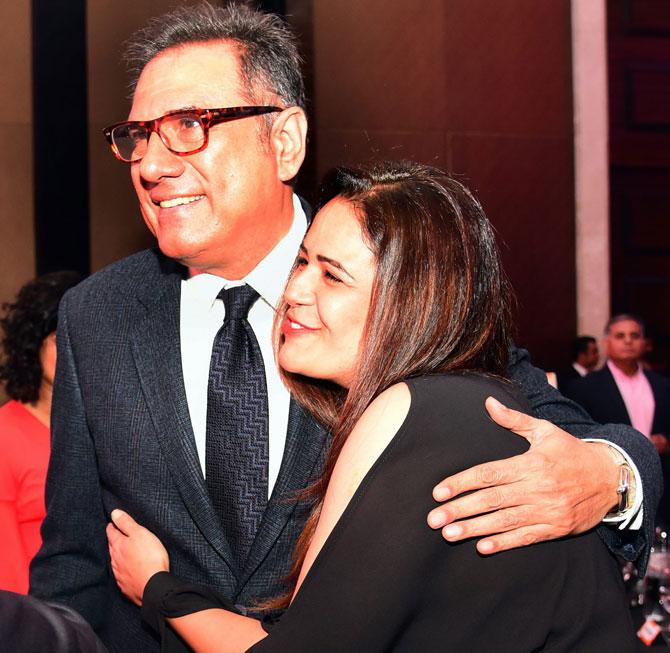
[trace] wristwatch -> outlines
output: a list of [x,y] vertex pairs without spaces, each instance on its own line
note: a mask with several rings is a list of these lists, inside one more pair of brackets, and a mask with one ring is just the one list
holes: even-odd
[[619,517],[633,506],[635,495],[635,476],[631,468],[626,459],[620,451],[612,446],[608,445],[608,449],[619,467],[619,483],[616,490],[619,497],[619,502],[616,510],[607,514],[605,518]]

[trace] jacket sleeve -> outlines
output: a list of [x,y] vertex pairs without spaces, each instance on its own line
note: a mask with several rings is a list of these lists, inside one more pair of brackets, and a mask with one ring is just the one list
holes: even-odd
[[107,597],[111,580],[105,530],[107,521],[103,508],[95,448],[87,423],[70,331],[70,317],[67,293],[60,306],[57,340],[57,362],[52,411],[52,446],[45,493],[47,514],[42,526],[43,544],[30,567],[30,593],[36,597],[68,605],[81,613],[94,628],[99,628],[104,619]]
[[626,451],[640,472],[643,495],[643,524],[641,530],[619,530],[614,526],[600,525],[598,532],[611,551],[629,560],[635,560],[641,569],[646,568],[650,546],[653,541],[654,521],[659,500],[663,490],[663,479],[659,459],[651,442],[630,426],[615,424],[602,425],[594,422],[583,408],[565,397],[547,383],[545,373],[531,364],[529,353],[524,349],[511,348],[509,374],[522,390],[528,399],[536,417],[550,421],[573,435],[582,438],[597,438],[613,442]]

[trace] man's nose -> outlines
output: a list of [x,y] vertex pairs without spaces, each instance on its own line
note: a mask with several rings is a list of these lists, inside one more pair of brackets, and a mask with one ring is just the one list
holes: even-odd
[[182,174],[184,167],[184,163],[182,158],[170,151],[165,145],[158,134],[154,132],[150,134],[145,154],[139,163],[141,178],[154,184],[167,177],[177,177]]

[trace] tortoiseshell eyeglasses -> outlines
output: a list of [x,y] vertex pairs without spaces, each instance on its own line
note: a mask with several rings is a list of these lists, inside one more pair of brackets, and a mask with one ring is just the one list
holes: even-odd
[[144,121],[126,121],[104,128],[103,132],[117,158],[127,163],[139,161],[146,153],[150,137],[153,132],[157,133],[164,145],[172,152],[180,156],[188,155],[204,150],[208,143],[209,128],[223,122],[253,116],[282,111],[278,106],[243,106],[236,107],[209,109],[184,109],[171,111],[156,119]]

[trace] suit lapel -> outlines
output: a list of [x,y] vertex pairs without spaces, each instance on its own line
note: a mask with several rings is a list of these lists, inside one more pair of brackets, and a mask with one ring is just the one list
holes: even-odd
[[183,499],[186,508],[204,536],[219,553],[234,573],[233,557],[208,494],[198,456],[185,393],[181,362],[179,313],[181,276],[176,269],[159,284],[152,284],[151,293],[139,298],[146,310],[142,318],[137,321],[131,335],[131,346],[141,386],[158,439],[174,481]]
[[287,437],[279,475],[260,525],[259,531],[254,542],[241,579],[240,588],[245,584],[265,558],[280,535],[296,506],[296,493],[305,488],[309,480],[313,479],[323,461],[323,456],[326,444],[327,434],[295,400],[291,399]]

